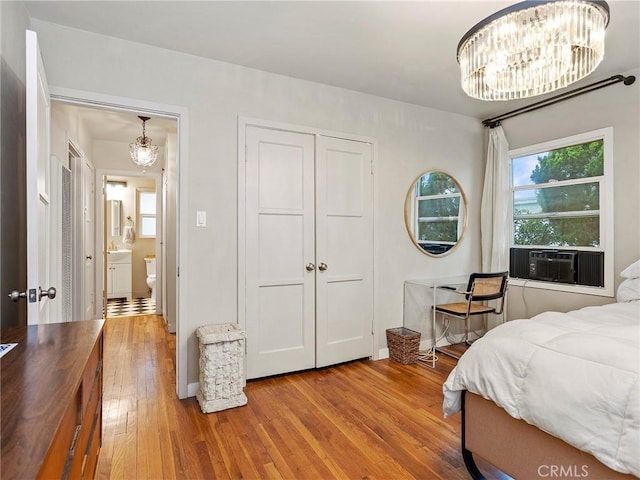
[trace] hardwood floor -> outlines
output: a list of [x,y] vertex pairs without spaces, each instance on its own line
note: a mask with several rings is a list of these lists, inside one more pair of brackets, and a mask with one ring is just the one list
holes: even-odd
[[[353,362],[333,367],[248,382],[245,391],[249,401],[246,406],[209,414],[202,414],[196,399],[178,400],[175,393],[175,337],[165,332],[161,316],[140,316],[108,319],[105,329],[103,443],[96,474],[96,478],[151,479],[177,478],[220,479],[226,478],[265,479],[469,479],[459,449],[460,415],[444,420],[441,409],[441,386],[455,361],[443,355],[435,370],[420,363],[405,366],[389,360]],[[488,479],[508,478],[478,462]]]

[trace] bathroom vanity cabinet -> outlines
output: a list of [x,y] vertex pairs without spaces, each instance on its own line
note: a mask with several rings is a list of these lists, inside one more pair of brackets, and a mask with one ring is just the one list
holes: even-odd
[[0,359],[1,377],[1,439],[0,470],[3,478],[93,478],[102,441],[103,343],[103,319],[53,324],[37,325],[1,330],[2,343],[17,343],[16,347],[9,351]]
[[130,301],[132,297],[132,272],[131,251],[122,250],[108,252],[107,258],[107,298],[125,298]]

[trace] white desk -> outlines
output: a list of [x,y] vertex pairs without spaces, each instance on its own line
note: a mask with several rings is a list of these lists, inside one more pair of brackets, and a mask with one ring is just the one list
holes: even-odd
[[[419,332],[424,335],[431,334],[431,365],[435,368],[435,351],[437,340],[436,313],[432,306],[445,301],[461,301],[460,295],[452,292],[453,289],[464,291],[468,282],[469,274],[435,278],[425,278],[405,280],[403,292],[403,326]],[[417,292],[411,292],[415,288]],[[431,317],[431,322],[427,321]]]

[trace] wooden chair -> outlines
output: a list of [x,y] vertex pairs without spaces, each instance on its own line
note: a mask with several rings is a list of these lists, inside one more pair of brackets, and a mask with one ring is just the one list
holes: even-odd
[[[490,313],[500,315],[503,311],[507,288],[507,280],[508,272],[499,272],[495,273],[473,273],[470,275],[466,291],[454,290],[450,291],[465,296],[465,301],[443,304],[438,304],[432,307],[435,311],[464,321],[465,328],[463,342],[469,345],[470,318],[475,315],[490,314]],[[483,303],[490,300],[499,300],[499,308],[490,306]]]

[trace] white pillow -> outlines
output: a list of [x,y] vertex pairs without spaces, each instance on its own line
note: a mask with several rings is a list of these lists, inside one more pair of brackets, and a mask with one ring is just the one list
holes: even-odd
[[627,278],[639,278],[640,276],[640,260],[639,260],[634,263],[630,265],[620,273],[621,276]]
[[618,288],[617,293],[617,302],[627,302],[635,300],[640,300],[640,278],[628,278],[621,283]]

